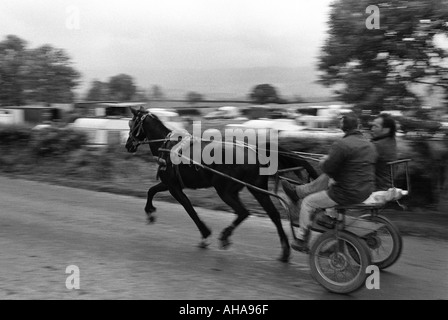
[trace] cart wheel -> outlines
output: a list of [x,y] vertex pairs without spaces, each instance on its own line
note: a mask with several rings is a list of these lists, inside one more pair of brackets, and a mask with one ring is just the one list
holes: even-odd
[[345,231],[341,231],[337,234],[333,231],[328,231],[320,236],[313,245],[310,254],[310,264],[312,277],[325,288],[331,292],[342,294],[353,292],[361,288],[365,283],[367,276],[366,269],[370,264],[370,251],[364,242],[354,235]]
[[376,265],[380,269],[384,269],[389,267],[397,261],[401,255],[403,246],[402,238],[396,226],[388,219],[382,216],[365,215],[360,217],[373,222],[384,224],[382,227],[374,232],[363,237],[368,247],[369,247],[372,259],[372,264]]

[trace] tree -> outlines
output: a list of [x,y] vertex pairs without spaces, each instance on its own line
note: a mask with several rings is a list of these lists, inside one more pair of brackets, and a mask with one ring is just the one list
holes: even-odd
[[293,102],[296,103],[304,103],[305,101],[305,100],[302,96],[298,95],[295,95],[293,99]]
[[140,87],[138,87],[137,86],[136,91],[132,98],[132,101],[141,102],[146,101],[144,102],[148,101],[148,96],[146,90]]
[[108,86],[110,95],[113,100],[122,101],[131,101],[135,94],[137,89],[133,79],[131,76],[124,74],[120,74],[113,77],[109,80]]
[[74,96],[73,89],[77,86],[80,75],[72,66],[71,58],[61,49],[54,48],[48,44],[35,49],[28,49],[25,41],[16,36],[9,35],[4,42],[0,42],[0,104],[11,104],[20,105],[30,102],[41,102],[49,104],[54,103],[69,103],[73,101]]
[[106,101],[110,99],[109,92],[109,88],[108,83],[103,82],[96,80],[94,80],[91,85],[91,87],[88,92],[85,100],[90,101]]
[[25,103],[25,100],[23,92],[23,80],[20,74],[23,62],[27,44],[25,40],[13,35],[8,35],[4,41],[0,42],[0,105],[21,105]]
[[69,103],[73,102],[74,96],[73,90],[78,84],[78,80],[81,76],[80,73],[73,68],[71,59],[63,49],[54,48],[50,45],[44,45],[35,49],[28,50],[25,56],[25,60],[23,64],[21,75],[24,82],[24,88],[25,98],[29,101],[36,102],[40,102],[48,104],[55,103]]
[[155,85],[151,87],[150,96],[151,99],[156,100],[161,100],[165,99],[165,96],[160,86],[156,85]]
[[147,96],[144,89],[140,88],[135,85],[132,77],[124,74],[120,74],[111,78],[108,82],[104,82],[97,80],[93,81],[89,90],[86,96],[85,100],[90,101],[106,101],[110,100],[123,101],[147,101]]
[[186,96],[186,100],[191,104],[194,104],[203,101],[203,95],[200,94],[196,92],[190,91],[192,92],[188,92]]
[[277,90],[272,85],[268,84],[259,84],[253,88],[249,96],[250,96],[250,100],[254,103],[261,104],[274,103],[278,103],[280,100],[279,95],[278,97]]
[[[377,111],[391,109],[405,109],[421,105],[420,98],[412,89],[413,84],[424,84],[430,86],[440,86],[448,90],[448,70],[446,66],[446,52],[437,46],[436,35],[445,34],[448,29],[446,22],[448,15],[447,5],[441,0],[414,1],[396,0],[383,1],[377,0],[340,0],[332,3],[329,24],[329,36],[324,45],[319,60],[319,68],[322,72],[320,80],[324,85],[337,87],[336,92],[342,101],[353,104],[360,109],[373,109]],[[371,5],[376,5],[379,9],[379,29],[368,29],[366,23],[369,18],[366,8]]]

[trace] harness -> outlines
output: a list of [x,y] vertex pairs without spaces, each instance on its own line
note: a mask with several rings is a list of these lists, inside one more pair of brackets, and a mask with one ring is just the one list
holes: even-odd
[[144,114],[141,118],[140,120],[130,133],[130,136],[132,139],[134,146],[137,147],[147,142],[147,138],[145,137],[146,138],[142,141],[138,140],[136,137],[140,135],[142,133],[143,129],[143,122],[148,115],[149,114]]
[[[178,157],[179,159],[182,158],[182,149],[189,145],[193,141],[193,136],[184,130],[177,130],[171,132],[166,136],[162,145],[159,151],[157,161],[159,165],[156,178],[159,179],[160,171],[165,171],[170,164],[173,168],[176,176],[182,188],[185,188],[185,186],[179,170],[179,164],[172,163],[172,156]],[[175,136],[183,136],[182,140],[175,145],[176,146],[171,147],[170,144],[174,139]],[[196,169],[199,170],[198,166]]]

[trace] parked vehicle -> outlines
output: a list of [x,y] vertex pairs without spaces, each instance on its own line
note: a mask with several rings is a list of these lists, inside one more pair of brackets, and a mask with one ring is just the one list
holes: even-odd
[[205,119],[232,119],[237,118],[242,116],[241,112],[240,111],[237,107],[231,106],[225,106],[218,108],[218,110],[210,112],[210,113],[204,116]]
[[261,119],[250,120],[241,124],[230,124],[225,127],[248,129],[271,129],[279,131],[279,137],[313,138],[321,139],[330,138],[338,138],[343,136],[343,132],[338,128],[339,122],[338,117],[304,115],[293,119],[280,118],[270,119],[265,118]]
[[178,130],[185,129],[185,124],[178,112],[172,109],[156,108],[149,108],[147,110],[157,116],[165,125],[169,129],[174,130]]
[[24,123],[24,110],[10,109],[0,109],[0,124],[9,125],[15,125]]
[[122,144],[126,143],[129,131],[129,122],[130,118],[115,119],[97,118],[78,118],[68,127],[88,133],[88,137],[89,145],[96,146],[105,146],[113,144]]
[[12,106],[4,107],[0,109],[0,123],[5,124],[27,124],[36,125],[42,123],[46,121],[58,121],[62,119],[63,109],[58,107],[50,107],[39,105],[28,105],[24,106]]
[[294,119],[258,119],[254,120],[250,120],[240,124],[230,124],[225,127],[231,128],[254,129],[271,129],[279,131],[296,131],[306,129],[306,127],[297,125]]
[[[86,132],[88,136],[89,144],[93,146],[104,146],[114,144],[125,144],[129,133],[129,122],[132,114],[129,107],[138,108],[142,106],[146,108],[146,103],[139,103],[132,102],[128,103],[104,103],[92,104],[88,106],[89,109],[88,116],[76,119],[69,127]],[[184,129],[185,125],[178,113],[171,109],[157,108],[150,108],[147,110],[154,114],[171,130]]]

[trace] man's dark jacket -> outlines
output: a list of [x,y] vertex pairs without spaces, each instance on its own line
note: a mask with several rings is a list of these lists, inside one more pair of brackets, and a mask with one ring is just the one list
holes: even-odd
[[339,204],[344,205],[356,204],[361,203],[367,199],[375,189],[375,165],[377,158],[377,153],[373,144],[364,137],[360,131],[355,130],[345,134],[343,138],[333,144],[329,152],[328,158],[323,162],[321,167],[324,172],[336,181],[329,187],[328,194],[331,199]]

